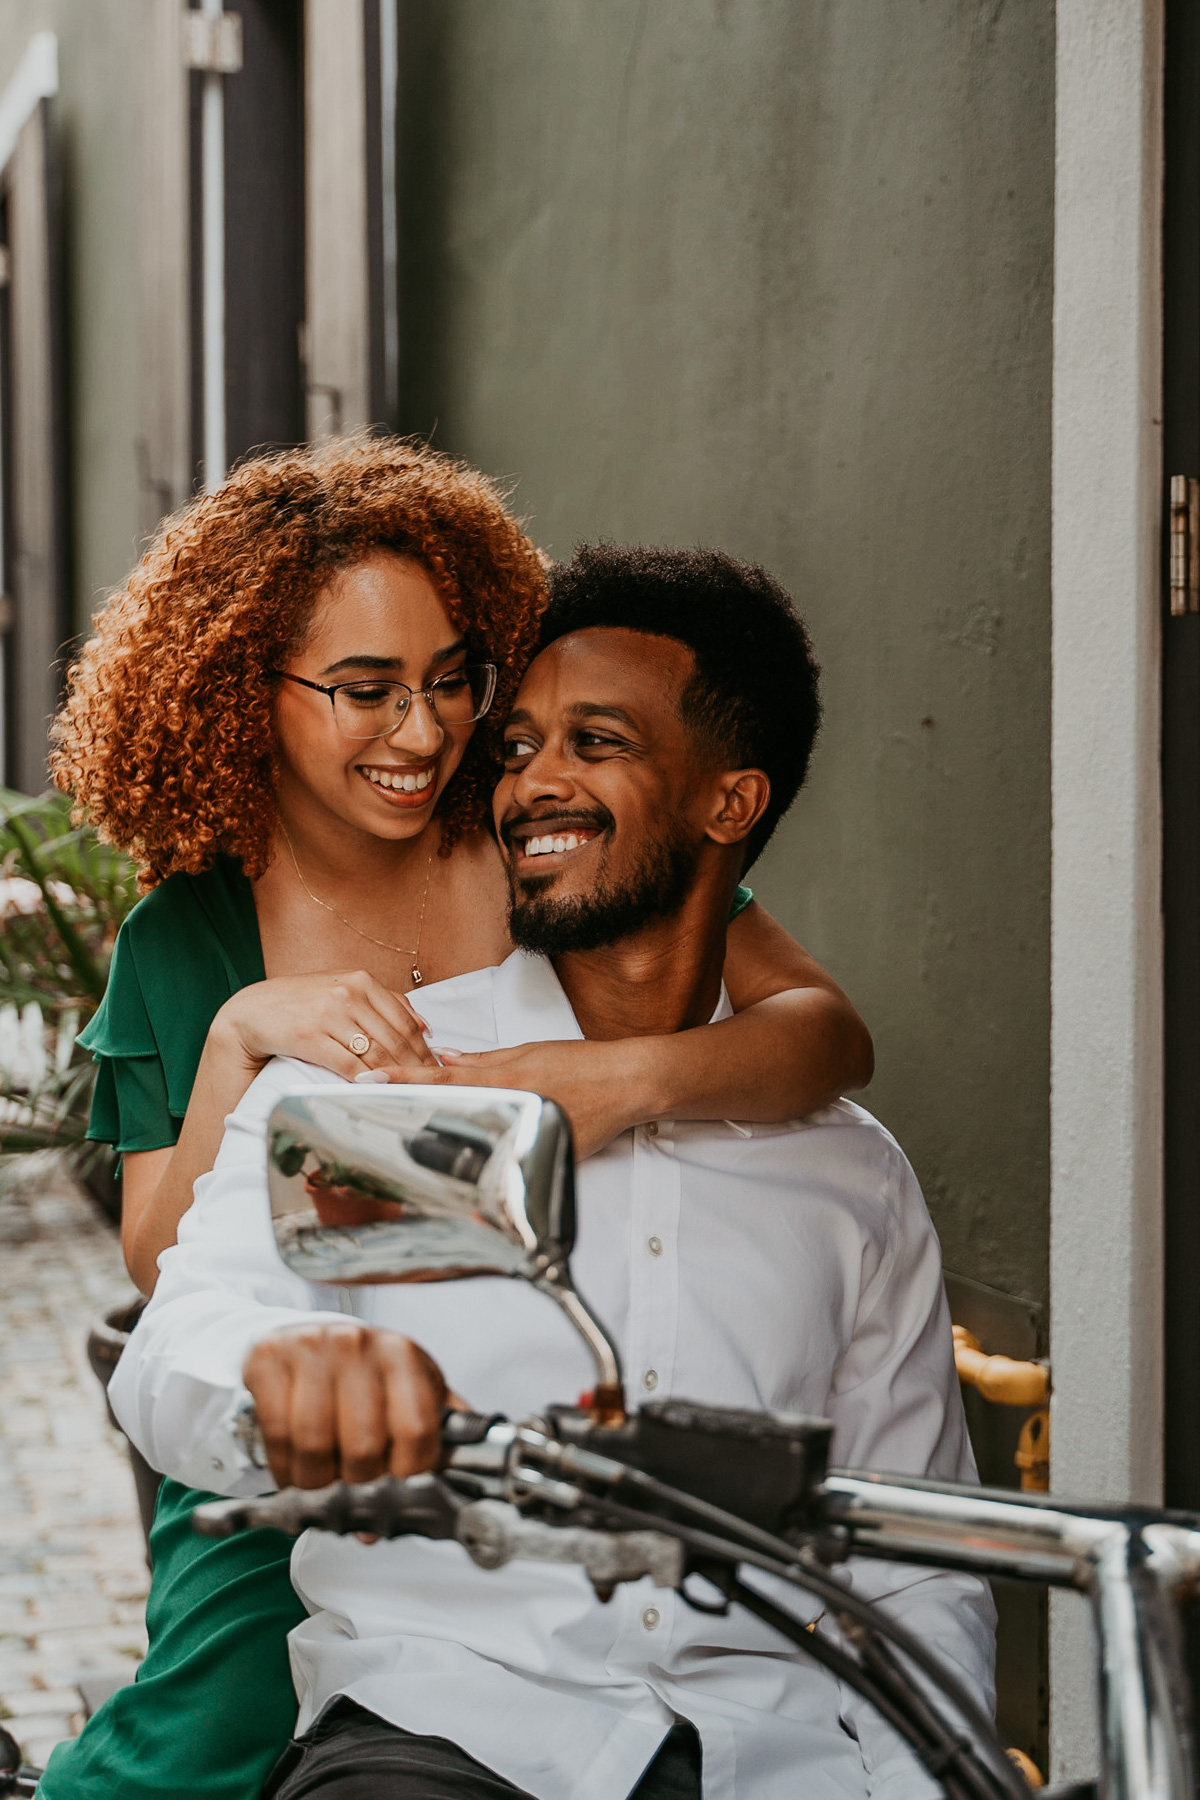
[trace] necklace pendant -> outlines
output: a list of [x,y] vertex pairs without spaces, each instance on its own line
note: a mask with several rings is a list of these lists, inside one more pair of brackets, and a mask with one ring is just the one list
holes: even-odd
[[423,980],[423,975],[419,968],[414,965],[411,970],[410,975],[411,983],[414,988],[422,984]]

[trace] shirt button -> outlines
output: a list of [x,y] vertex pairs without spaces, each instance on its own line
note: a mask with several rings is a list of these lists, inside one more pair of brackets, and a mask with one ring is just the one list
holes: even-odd
[[657,1371],[653,1369],[647,1369],[643,1376],[643,1386],[648,1390],[653,1390],[657,1387],[659,1380],[659,1376]]
[[661,1255],[663,1250],[662,1240],[658,1236],[654,1235],[647,1240],[647,1248],[650,1254],[656,1257]]
[[646,1608],[642,1614],[642,1622],[645,1629],[652,1631],[660,1624],[660,1612],[652,1606]]
[[645,1127],[647,1135],[653,1138],[657,1136],[659,1128],[657,1122],[651,1121]]

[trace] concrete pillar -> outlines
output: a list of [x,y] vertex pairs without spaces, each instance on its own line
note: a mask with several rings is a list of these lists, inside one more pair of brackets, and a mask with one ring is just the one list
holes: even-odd
[[[1052,1482],[1055,1493],[1112,1502],[1160,1500],[1162,1478],[1162,1139],[1159,711],[1160,693],[1162,0],[1060,0],[1057,9],[1057,107],[1053,420],[1052,1075],[1051,1349],[1055,1388],[1052,1415]],[[1061,1594],[1051,1606],[1052,1780],[1096,1773],[1092,1650],[1085,1604]]]
[[306,301],[307,427],[310,438],[319,439],[368,422],[370,415],[370,379],[365,54],[362,0],[305,0],[306,233]]

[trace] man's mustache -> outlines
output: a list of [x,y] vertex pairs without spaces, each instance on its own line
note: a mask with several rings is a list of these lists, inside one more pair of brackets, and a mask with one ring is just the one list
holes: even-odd
[[532,828],[531,834],[548,833],[561,834],[579,827],[599,832],[611,829],[615,826],[614,816],[604,806],[584,809],[563,809],[534,812],[525,810],[508,815],[500,824],[499,834],[506,848],[512,850],[516,833],[525,828]]

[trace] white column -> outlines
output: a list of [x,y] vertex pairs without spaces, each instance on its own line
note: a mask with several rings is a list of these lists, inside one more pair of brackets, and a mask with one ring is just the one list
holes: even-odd
[[46,784],[47,726],[58,702],[58,663],[66,621],[62,500],[56,465],[61,447],[58,399],[62,371],[56,367],[54,256],[50,170],[50,123],[46,107],[58,88],[57,41],[51,32],[35,34],[0,97],[0,162],[8,198],[11,359],[11,561],[14,615],[11,634],[3,639],[3,664],[11,680],[13,765],[4,769],[4,780],[29,792],[39,792]]
[[58,701],[57,662],[63,651],[62,515],[56,490],[56,440],[51,225],[49,194],[49,126],[43,101],[21,130],[7,170],[11,262],[12,414],[12,560],[14,609],[12,688],[14,715],[14,766],[9,778],[26,792],[37,793],[46,785],[47,731]]
[[162,518],[189,498],[192,485],[189,296],[188,77],[184,56],[180,0],[152,0],[148,11],[143,71],[140,243],[141,273],[140,439],[141,528],[148,536]]
[[370,398],[366,156],[365,54],[362,0],[305,0],[306,242],[306,354],[309,437],[318,440],[370,421]]
[[[1162,89],[1162,0],[1060,0],[1057,9],[1057,123],[1053,411],[1052,1215],[1051,1220],[1052,1482],[1056,1494],[1115,1501],[1160,1499],[1162,1476],[1162,1143],[1159,711]],[[1052,1779],[1096,1773],[1092,1653],[1084,1604],[1065,1594],[1051,1608]]]
[[[227,452],[225,389],[225,315],[224,76],[212,68],[204,73],[201,104],[202,274],[203,457],[206,489],[211,492],[221,485],[226,472]],[[220,20],[223,0],[203,0],[202,13],[210,20]]]

